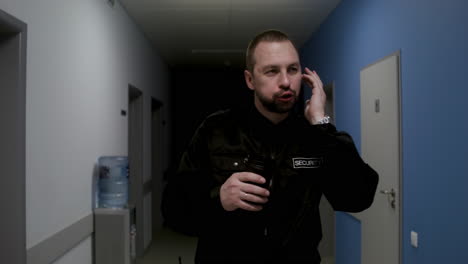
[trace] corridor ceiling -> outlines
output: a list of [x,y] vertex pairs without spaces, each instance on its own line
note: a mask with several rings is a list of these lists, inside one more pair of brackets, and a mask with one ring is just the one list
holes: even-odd
[[342,0],[119,0],[130,16],[153,44],[168,65],[173,66],[192,65],[243,67],[244,63],[245,49],[250,39],[258,32],[272,28],[285,31],[296,43],[299,48],[318,29],[320,25]]

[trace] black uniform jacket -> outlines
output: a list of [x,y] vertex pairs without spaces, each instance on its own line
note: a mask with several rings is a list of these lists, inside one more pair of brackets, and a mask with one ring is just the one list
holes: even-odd
[[[177,173],[169,181],[164,193],[162,211],[167,225],[180,232],[197,235],[199,238],[195,263],[321,263],[317,248],[322,236],[319,209],[320,200],[323,193],[336,211],[358,212],[366,209],[372,204],[378,180],[378,174],[362,160],[350,136],[342,132],[338,132],[333,125],[310,125],[303,115],[293,114],[279,124],[274,124],[260,114],[255,108],[242,109],[221,111],[211,115],[200,125],[182,157]],[[271,160],[267,172],[272,179],[269,200],[261,212],[251,212],[239,209],[230,212],[223,210],[219,197],[219,187],[235,172],[250,171],[244,161],[253,155],[267,157]]]

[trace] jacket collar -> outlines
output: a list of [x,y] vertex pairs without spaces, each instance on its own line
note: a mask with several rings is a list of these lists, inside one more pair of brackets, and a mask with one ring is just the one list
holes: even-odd
[[299,119],[299,117],[295,111],[291,111],[287,118],[277,124],[275,124],[261,114],[255,106],[252,103],[247,109],[245,117],[247,121],[249,128],[257,138],[277,140],[281,138],[291,134],[294,130],[295,125]]

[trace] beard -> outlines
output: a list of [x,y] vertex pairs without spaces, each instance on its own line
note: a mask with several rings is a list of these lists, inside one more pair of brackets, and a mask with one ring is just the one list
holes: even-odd
[[[280,114],[289,112],[293,109],[297,101],[297,95],[295,91],[293,90],[287,90],[282,92],[274,94],[272,98],[269,98],[260,93],[255,92],[258,98],[260,103],[264,106],[264,108],[270,112],[276,113],[280,113]],[[285,92],[291,92],[292,94],[292,99],[286,102],[279,100],[279,99],[282,95]]]

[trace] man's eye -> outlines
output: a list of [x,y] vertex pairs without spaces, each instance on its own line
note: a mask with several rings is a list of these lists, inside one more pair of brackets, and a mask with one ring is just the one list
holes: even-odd
[[272,75],[278,72],[276,71],[278,70],[272,69],[271,70],[267,70],[266,73],[268,75]]
[[298,72],[298,68],[292,67],[294,68],[290,68],[289,71],[290,73],[294,73]]

